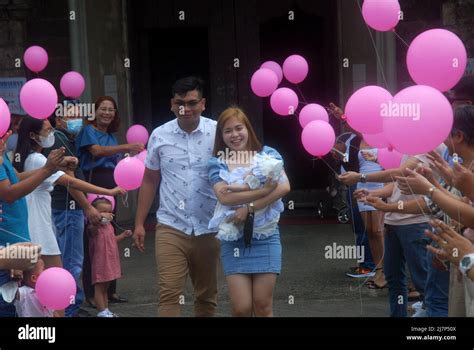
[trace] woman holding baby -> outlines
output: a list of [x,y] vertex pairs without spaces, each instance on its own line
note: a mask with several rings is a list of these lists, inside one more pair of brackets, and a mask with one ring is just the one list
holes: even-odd
[[273,292],[277,277],[281,269],[281,247],[278,223],[281,213],[284,209],[282,199],[290,190],[290,185],[283,169],[283,161],[281,155],[273,148],[261,145],[247,117],[241,109],[232,107],[225,110],[218,119],[216,136],[212,158],[209,162],[209,178],[218,200],[214,216],[208,226],[218,232],[217,237],[221,242],[221,259],[228,286],[233,316],[249,317],[253,315],[263,317],[273,316],[272,306]]

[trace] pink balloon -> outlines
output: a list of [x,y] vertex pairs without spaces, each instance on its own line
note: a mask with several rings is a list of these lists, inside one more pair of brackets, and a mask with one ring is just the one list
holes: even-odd
[[303,128],[312,121],[316,120],[320,120],[324,121],[328,123],[329,121],[329,116],[325,108],[318,104],[309,104],[302,108],[302,109],[299,114],[299,121],[301,125]]
[[134,156],[142,162],[145,163],[145,162],[147,155],[147,150],[145,150],[141,152],[138,155]]
[[141,185],[143,178],[145,170],[145,166],[140,160],[133,157],[127,157],[119,162],[116,167],[114,171],[114,179],[117,185],[124,189],[128,191],[138,189]]
[[270,101],[271,106],[273,111],[278,114],[282,116],[293,115],[298,107],[299,101],[297,94],[292,90],[288,88],[278,88],[272,95]]
[[143,126],[139,124],[135,124],[130,127],[127,132],[126,137],[128,143],[141,143],[144,145],[148,144],[147,143],[149,138],[149,134],[146,128]]
[[309,70],[307,61],[302,56],[298,55],[292,55],[287,58],[284,62],[283,67],[283,72],[286,79],[292,83],[297,84],[301,82],[305,79],[307,75]]
[[91,203],[98,198],[104,198],[110,201],[112,205],[112,210],[116,209],[115,208],[115,199],[113,196],[94,194],[90,193],[88,194],[87,195],[87,199],[89,203]]
[[48,63],[48,55],[45,49],[39,46],[31,46],[25,51],[24,56],[24,61],[26,66],[32,71],[36,73],[43,71],[46,67]]
[[37,280],[35,288],[36,294],[41,304],[42,304],[51,310],[59,310],[64,309],[72,303],[74,302],[74,298],[76,294],[76,283],[72,275],[65,269],[56,267],[52,267],[45,270],[41,273]]
[[363,137],[367,144],[375,148],[385,148],[390,146],[390,145],[384,133],[382,132],[383,133],[373,134],[364,134]]
[[278,85],[278,78],[276,74],[270,69],[266,68],[261,68],[254,73],[251,79],[251,89],[257,96],[261,97],[265,97],[269,96],[277,89]]
[[316,120],[309,123],[303,130],[301,139],[304,147],[308,153],[314,156],[323,156],[327,154],[331,151],[334,146],[336,137],[334,130],[330,124],[324,121],[320,120]]
[[83,77],[79,72],[72,71],[63,75],[60,81],[60,88],[62,92],[65,97],[79,98],[84,91],[85,87],[85,81]]
[[5,101],[1,98],[0,99],[0,137],[3,137],[8,130],[10,126],[11,120],[11,116],[9,108]]
[[413,80],[419,85],[426,85],[431,86],[441,91],[447,91],[454,87],[461,79],[465,71],[467,63],[467,54],[465,46],[459,37],[450,31],[442,29],[432,29],[422,33],[415,38],[408,49],[407,58],[407,65],[409,73]]
[[453,123],[453,111],[450,103],[440,91],[428,86],[416,85],[405,89],[401,91],[393,98],[384,114],[384,132],[391,146],[403,154],[412,155],[422,154],[433,150],[445,140],[451,131]]
[[278,79],[278,84],[280,84],[283,79],[283,72],[281,67],[277,62],[271,61],[267,61],[263,63],[260,68],[266,68],[271,70],[277,75]]
[[401,9],[398,0],[365,0],[362,7],[362,14],[365,21],[370,27],[376,30],[381,31],[387,31],[391,30],[396,27],[400,19],[400,11]]
[[23,109],[32,117],[38,119],[46,119],[54,113],[58,102],[58,95],[53,85],[45,79],[34,79],[27,82],[22,88],[20,92],[20,102]]
[[396,169],[400,167],[403,156],[404,155],[394,150],[391,151],[386,148],[380,148],[382,149],[378,149],[377,161],[383,168],[387,170],[390,169]]
[[382,106],[392,99],[392,95],[386,90],[378,86],[366,86],[356,91],[349,99],[346,106],[345,113],[349,125],[354,129],[364,134],[375,134],[383,132],[383,120],[381,116],[381,112]]

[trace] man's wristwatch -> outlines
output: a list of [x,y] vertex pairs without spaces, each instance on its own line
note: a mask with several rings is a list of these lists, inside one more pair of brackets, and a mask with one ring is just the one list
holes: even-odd
[[359,182],[360,181],[362,183],[366,183],[367,181],[367,177],[366,175],[361,173],[360,176]]
[[471,269],[474,267],[474,253],[472,253],[464,256],[461,260],[459,264],[459,268],[462,274],[466,277]]
[[253,202],[252,202],[247,205],[247,206],[249,213],[253,214],[255,211],[255,207]]

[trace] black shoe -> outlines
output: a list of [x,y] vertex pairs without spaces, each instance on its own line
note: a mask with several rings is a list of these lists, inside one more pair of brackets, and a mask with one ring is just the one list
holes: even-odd
[[111,303],[124,303],[128,302],[128,299],[120,296],[109,296],[108,300],[110,304]]

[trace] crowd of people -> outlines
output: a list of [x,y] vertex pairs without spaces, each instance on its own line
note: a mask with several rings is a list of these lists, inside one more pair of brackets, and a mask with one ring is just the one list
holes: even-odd
[[[277,149],[261,144],[247,115],[237,105],[224,109],[217,121],[201,116],[206,107],[202,81],[194,76],[176,81],[172,88],[170,107],[176,118],[156,128],[149,139],[143,180],[139,192],[133,231],[116,232],[114,198],[127,192],[115,185],[113,174],[115,167],[124,153],[137,154],[145,149],[144,144],[119,144],[114,134],[121,128],[116,102],[111,97],[100,97],[95,104],[95,118],[83,125],[85,119],[72,108],[69,113],[46,120],[24,117],[17,128],[16,145],[12,147],[11,130],[0,141],[0,243],[3,251],[28,253],[29,259],[0,259],[0,317],[53,316],[79,316],[83,302],[96,308],[98,317],[117,317],[109,308],[110,303],[128,301],[116,293],[116,282],[122,275],[117,242],[132,237],[135,246],[142,253],[145,249],[145,223],[157,192],[159,196],[155,242],[155,251],[159,280],[158,316],[179,316],[187,277],[191,278],[195,296],[194,307],[196,316],[214,316],[217,305],[217,272],[220,263],[227,283],[233,316],[273,316],[273,292],[282,264],[282,250],[278,223],[284,208],[282,200],[290,191],[290,183],[284,169],[284,161]],[[364,141],[362,136],[349,128],[338,139],[332,155],[340,161],[341,172],[337,179],[347,186],[356,243],[366,250],[365,259],[347,275],[368,277],[367,288],[389,290],[390,317],[408,317],[409,278],[420,300],[418,317],[474,316],[474,173],[474,113],[472,80],[463,80],[449,97],[455,111],[452,131],[443,144],[428,154],[404,157],[398,169],[383,170],[377,159],[377,150]],[[62,267],[69,271],[77,283],[76,297],[65,310],[49,310],[39,303],[35,294],[35,284],[40,274],[49,267]],[[344,111],[332,103],[329,109],[333,117],[345,124]],[[86,196],[91,193],[98,195],[91,202]]]

